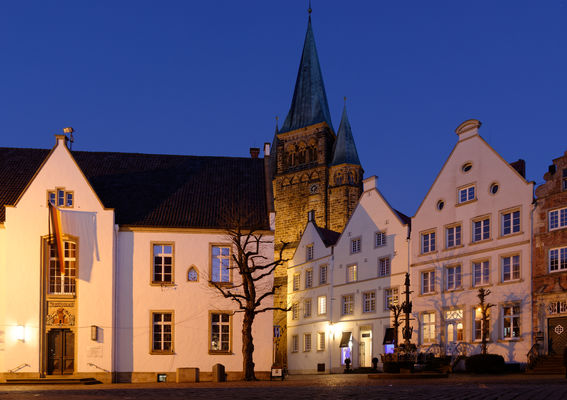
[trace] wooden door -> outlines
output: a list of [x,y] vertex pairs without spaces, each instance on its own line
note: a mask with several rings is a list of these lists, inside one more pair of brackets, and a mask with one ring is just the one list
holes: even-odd
[[565,347],[567,346],[567,317],[559,317],[557,318],[549,318],[548,323],[549,354],[557,354],[562,355]]
[[48,338],[47,342],[48,348],[48,362],[47,373],[50,375],[54,375],[73,374],[74,370],[74,333],[68,329],[53,329],[48,332]]

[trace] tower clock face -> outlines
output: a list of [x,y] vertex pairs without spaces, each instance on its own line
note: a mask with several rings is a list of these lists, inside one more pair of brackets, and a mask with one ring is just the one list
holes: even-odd
[[317,184],[312,184],[310,187],[310,192],[311,194],[315,194],[317,193],[319,188]]

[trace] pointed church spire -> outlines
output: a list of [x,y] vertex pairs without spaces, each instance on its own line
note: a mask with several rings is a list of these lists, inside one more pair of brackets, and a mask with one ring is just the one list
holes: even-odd
[[347,164],[356,165],[360,165],[360,161],[358,155],[353,136],[350,123],[348,119],[346,107],[346,96],[345,99],[345,103],[334,149],[333,159],[331,165]]
[[[303,51],[300,63],[293,97],[289,112],[281,128],[280,133],[286,132],[298,129],[322,122],[326,122],[331,129],[333,129],[324,85],[313,33],[311,22],[311,16],[309,15],[308,25],[304,43]],[[309,14],[311,14],[311,7],[309,7]]]

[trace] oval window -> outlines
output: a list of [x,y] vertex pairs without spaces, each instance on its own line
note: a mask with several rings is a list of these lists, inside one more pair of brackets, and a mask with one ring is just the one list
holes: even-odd
[[472,168],[472,163],[468,162],[464,164],[463,163],[462,170],[462,171],[466,173],[467,172],[469,172]]
[[437,208],[438,210],[442,210],[444,206],[444,202],[443,200],[439,200],[437,203]]
[[497,193],[499,189],[499,185],[497,183],[493,183],[490,187],[490,189],[489,189],[491,194],[495,194]]

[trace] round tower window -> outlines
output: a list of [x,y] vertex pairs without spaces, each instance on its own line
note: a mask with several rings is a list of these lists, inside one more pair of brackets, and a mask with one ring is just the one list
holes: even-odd
[[492,185],[491,183],[490,190],[489,188],[491,194],[495,194],[497,193],[499,189],[499,185],[497,183],[493,183]]
[[462,171],[466,173],[469,172],[472,168],[472,163],[470,162],[466,162],[468,163],[463,164],[462,169]]
[[442,200],[440,200],[438,201],[436,206],[438,210],[442,210],[444,206],[444,201]]

